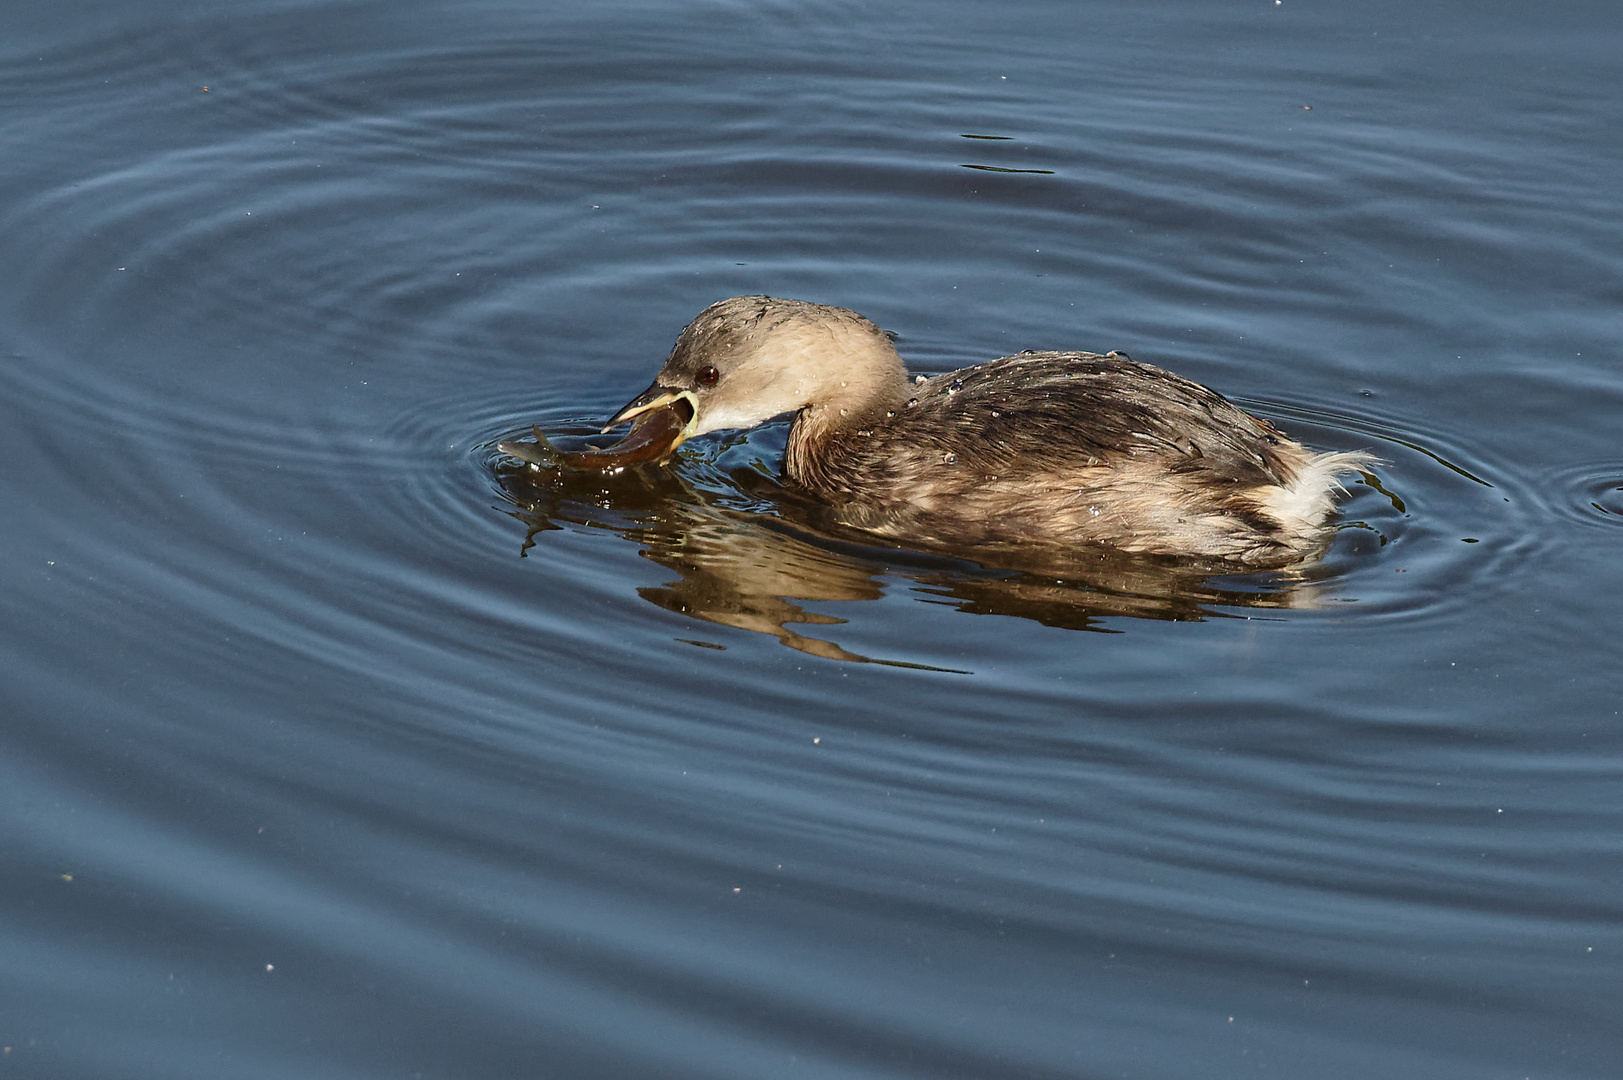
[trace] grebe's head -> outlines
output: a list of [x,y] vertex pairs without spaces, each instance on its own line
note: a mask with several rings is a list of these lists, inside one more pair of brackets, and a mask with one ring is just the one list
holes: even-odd
[[715,430],[753,427],[775,416],[807,409],[853,409],[880,398],[905,381],[905,369],[887,334],[869,320],[847,309],[763,296],[746,296],[720,301],[703,310],[684,330],[650,388],[616,413],[606,429],[659,409],[674,410],[681,425],[667,453],[688,438]]

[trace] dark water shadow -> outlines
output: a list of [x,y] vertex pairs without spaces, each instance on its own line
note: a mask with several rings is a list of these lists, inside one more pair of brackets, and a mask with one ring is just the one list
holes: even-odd
[[643,555],[678,575],[665,585],[637,589],[650,604],[704,621],[771,635],[790,648],[830,659],[916,667],[925,666],[851,652],[829,638],[795,628],[840,625],[847,619],[806,608],[806,604],[877,601],[900,580],[926,601],[969,613],[1018,617],[1056,628],[1120,633],[1106,621],[1123,617],[1175,621],[1256,616],[1248,612],[1319,607],[1322,572],[1312,567],[1256,573],[1227,564],[1128,554],[1111,549],[973,548],[914,550],[877,545],[872,536],[839,523],[828,508],[751,466],[715,473],[696,483],[685,466],[638,466],[609,475],[519,462],[492,449],[487,464],[513,507],[507,511],[526,527],[520,553],[529,557],[545,550],[545,533],[570,528],[605,528],[640,546]]

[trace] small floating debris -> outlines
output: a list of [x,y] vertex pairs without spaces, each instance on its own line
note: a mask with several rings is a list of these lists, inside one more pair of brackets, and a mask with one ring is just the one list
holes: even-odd
[[981,171],[1010,174],[1024,174],[1055,175],[1054,170],[1038,169],[1028,169],[1010,168],[976,164],[962,164],[961,167]]

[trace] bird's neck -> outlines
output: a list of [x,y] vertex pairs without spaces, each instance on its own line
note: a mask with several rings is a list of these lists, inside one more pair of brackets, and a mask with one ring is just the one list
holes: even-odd
[[805,487],[832,492],[836,486],[827,468],[831,459],[847,441],[867,439],[904,405],[908,387],[904,369],[884,372],[884,377],[867,380],[860,386],[853,382],[841,388],[841,392],[813,402],[798,412],[790,430],[785,455],[785,471],[790,478]]

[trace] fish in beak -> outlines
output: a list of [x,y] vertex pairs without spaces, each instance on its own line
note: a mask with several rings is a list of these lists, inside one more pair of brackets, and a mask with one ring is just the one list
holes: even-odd
[[656,383],[617,412],[602,430],[606,432],[630,420],[633,426],[624,439],[609,448],[582,456],[591,458],[590,467],[616,468],[628,465],[664,461],[684,442],[694,434],[697,426],[698,403],[695,393],[687,390],[673,390]]
[[602,430],[606,432],[630,420],[632,429],[620,441],[604,449],[558,454],[565,466],[576,469],[616,473],[629,466],[662,462],[669,458],[678,446],[693,435],[697,425],[697,398],[691,391],[676,391],[655,384],[616,413]]
[[660,409],[671,409],[678,419],[678,425],[683,432],[680,442],[690,437],[696,425],[698,406],[697,396],[691,391],[670,389],[656,382],[636,398],[620,409],[601,430],[606,433],[624,422]]
[[697,425],[697,399],[691,391],[673,391],[655,384],[617,412],[602,430],[606,432],[627,421],[633,425],[623,440],[606,449],[581,456],[592,460],[583,463],[591,466],[617,470],[628,465],[663,462],[684,442],[693,435]]
[[542,467],[555,467],[560,464],[570,469],[616,474],[631,466],[663,462],[692,435],[696,426],[696,399],[692,391],[673,391],[656,384],[618,412],[603,431],[607,432],[622,423],[632,421],[631,429],[620,441],[606,448],[581,451],[558,451],[537,426],[533,430],[536,443],[501,442],[496,448],[522,461]]

